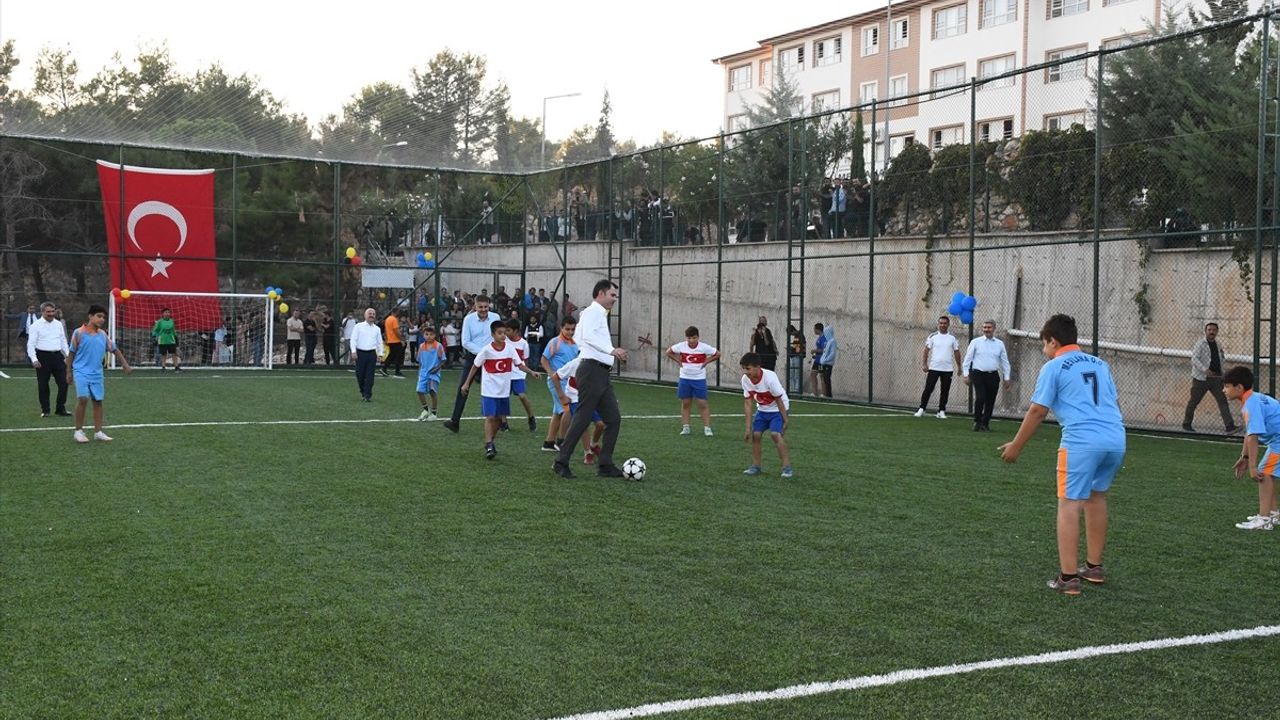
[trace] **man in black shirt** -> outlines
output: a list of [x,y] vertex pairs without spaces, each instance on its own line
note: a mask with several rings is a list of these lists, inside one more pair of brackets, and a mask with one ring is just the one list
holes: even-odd
[[1197,343],[1191,355],[1193,377],[1191,393],[1185,412],[1182,427],[1185,431],[1192,432],[1194,412],[1206,393],[1212,394],[1215,399],[1227,433],[1235,432],[1234,420],[1223,390],[1223,366],[1224,354],[1216,340],[1219,330],[1217,323],[1209,322],[1205,327],[1205,337]]

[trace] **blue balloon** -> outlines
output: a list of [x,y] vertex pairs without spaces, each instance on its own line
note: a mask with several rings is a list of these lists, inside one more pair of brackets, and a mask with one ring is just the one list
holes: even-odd
[[971,296],[967,296],[961,301],[961,306],[963,310],[971,311],[975,309],[978,303],[975,297]]
[[425,260],[424,268],[430,269],[435,268],[436,264],[434,260]]
[[969,325],[973,323],[974,317],[972,310],[963,310],[960,314],[960,321],[966,325]]
[[427,268],[427,261],[420,255],[417,260],[417,268]]
[[948,307],[947,310],[948,314],[953,315],[959,315],[963,309],[959,303],[953,301]]
[[420,263],[425,261],[425,255],[421,252],[416,255],[416,260]]
[[271,292],[274,288],[271,286],[267,286],[264,290],[264,294],[270,294]]

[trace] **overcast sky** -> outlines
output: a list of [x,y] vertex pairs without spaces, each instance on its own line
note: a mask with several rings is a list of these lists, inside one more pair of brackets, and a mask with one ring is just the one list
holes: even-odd
[[313,125],[342,106],[365,85],[385,80],[408,88],[413,67],[425,68],[428,60],[442,48],[485,55],[491,76],[509,84],[515,115],[540,118],[544,96],[578,92],[581,96],[548,102],[547,135],[557,139],[581,124],[595,124],[606,87],[611,95],[615,135],[645,143],[654,141],[664,129],[689,137],[712,135],[721,127],[723,70],[710,59],[754,47],[760,39],[857,13],[883,3],[871,0],[836,3],[794,3],[781,0],[598,2],[491,0],[486,2],[231,0],[205,3],[146,0],[0,0],[0,42],[15,39],[20,60],[14,86],[30,89],[35,58],[42,47],[68,47],[79,64],[81,80],[87,80],[118,53],[130,62],[140,45],[166,44],[180,72],[188,74],[218,62],[231,74],[249,73],[286,104],[288,111],[305,114]]

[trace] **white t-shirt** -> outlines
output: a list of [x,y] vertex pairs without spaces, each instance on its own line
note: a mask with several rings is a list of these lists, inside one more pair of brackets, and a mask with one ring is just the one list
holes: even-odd
[[708,358],[716,354],[718,349],[703,342],[698,342],[697,347],[691,347],[687,340],[671,346],[670,350],[679,357],[681,364],[679,376],[681,379],[698,380],[706,380],[705,364]]
[[[522,363],[528,364],[529,344],[527,340],[522,337],[519,341],[507,339],[506,346],[513,347]],[[517,368],[513,368],[511,378],[513,380],[525,379],[527,376],[525,372]]]
[[959,348],[959,342],[957,338],[949,333],[933,332],[925,342],[925,347],[929,349],[928,370],[935,371],[955,372],[954,357]]
[[576,378],[576,373],[582,360],[581,356],[577,356],[566,363],[554,373],[559,379],[567,397],[569,398],[571,404],[578,402],[579,395]]
[[455,327],[451,322],[443,328],[443,336],[447,347],[457,347],[459,338],[459,329]]
[[510,398],[510,382],[515,365],[520,362],[512,343],[505,343],[500,350],[492,342],[482,347],[480,353],[476,355],[474,365],[483,368],[481,386],[482,397],[499,398]]
[[759,412],[780,412],[776,402],[780,399],[784,409],[790,411],[789,398],[776,373],[767,369],[761,369],[762,375],[758,382],[753,382],[745,373],[742,377],[741,383],[745,397],[754,398]]

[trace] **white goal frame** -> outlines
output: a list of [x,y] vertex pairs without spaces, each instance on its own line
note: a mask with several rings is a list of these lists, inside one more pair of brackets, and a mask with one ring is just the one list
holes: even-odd
[[[263,304],[263,322],[264,364],[260,366],[219,365],[213,366],[220,370],[242,369],[273,369],[272,349],[274,345],[274,311],[276,302],[263,293],[227,293],[142,291],[131,291],[130,296],[172,297],[176,300],[195,297],[259,299]],[[108,294],[108,332],[113,341],[117,338],[117,306],[119,302],[113,294]],[[116,357],[112,353],[109,367],[113,369],[117,367]],[[140,361],[134,365],[146,366]],[[243,349],[237,348],[235,352],[240,353]]]

